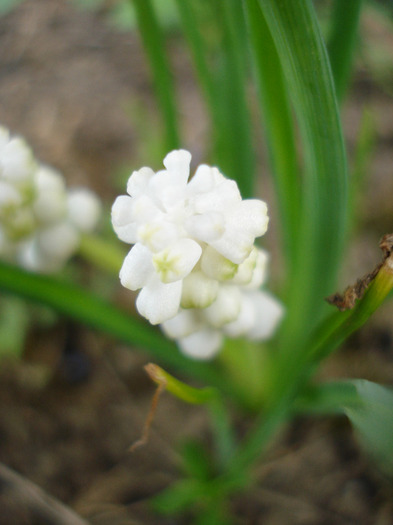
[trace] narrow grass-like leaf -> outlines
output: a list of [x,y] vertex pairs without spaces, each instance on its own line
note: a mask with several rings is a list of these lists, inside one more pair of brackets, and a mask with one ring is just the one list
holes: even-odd
[[328,41],[328,48],[330,61],[336,89],[336,93],[339,101],[343,100],[351,74],[354,53],[358,32],[358,27],[363,0],[334,0],[330,34]]
[[247,18],[251,42],[250,48],[253,55],[255,73],[258,86],[265,133],[270,159],[271,169],[276,189],[277,199],[281,224],[281,235],[283,240],[286,270],[289,278],[292,274],[291,267],[298,239],[301,206],[300,183],[296,153],[292,114],[282,69],[272,37],[257,0],[244,0],[244,6]]
[[189,0],[175,0],[184,32],[184,35],[188,42],[194,63],[199,82],[203,91],[213,124],[218,119],[217,112],[217,101],[214,77],[208,65],[208,49],[199,27],[196,15]]
[[180,143],[178,130],[177,117],[174,89],[171,74],[171,69],[165,51],[164,39],[161,33],[159,23],[154,10],[151,0],[129,0],[135,11],[138,24],[142,40],[151,68],[156,95],[163,119],[163,128],[165,132],[165,146],[168,151],[178,147]]
[[294,263],[294,270],[289,287],[288,312],[283,328],[282,344],[284,352],[293,355],[295,346],[304,340],[323,312],[323,298],[331,292],[342,252],[345,231],[347,192],[347,170],[344,146],[333,81],[326,49],[322,39],[313,6],[309,0],[298,2],[291,0],[258,0],[277,50],[295,111],[302,141],[304,168],[301,207],[301,221]]
[[143,348],[152,356],[161,363],[218,387],[228,392],[229,387],[212,366],[190,360],[181,355],[175,344],[166,339],[160,331],[134,318],[101,298],[71,284],[52,277],[28,273],[16,267],[0,262],[0,290],[21,296],[27,299],[44,304],[53,308],[57,311],[97,330],[108,334],[131,345]]
[[220,107],[223,113],[221,128],[216,132],[225,134],[224,153],[222,160],[223,164],[221,167],[227,176],[236,180],[243,198],[249,198],[253,196],[255,163],[251,131],[251,123],[245,89],[246,81],[244,61],[246,60],[244,48],[245,23],[240,1],[236,0],[228,0],[215,2],[222,26],[223,34],[223,65],[218,87],[218,95],[222,100]]
[[376,140],[376,129],[374,116],[369,109],[365,108],[363,112],[359,127],[351,169],[351,183],[349,197],[349,207],[348,211],[349,221],[349,233],[360,223],[361,215],[363,208],[361,204],[366,197],[363,190],[369,173],[372,159],[375,152]]
[[251,197],[253,190],[253,181],[255,166],[249,111],[245,89],[246,81],[245,27],[241,4],[236,0],[228,0],[228,2],[214,1],[207,8],[212,12],[209,22],[213,27],[216,40],[214,49],[206,36],[203,21],[199,20],[197,7],[190,1],[176,0],[185,36],[190,47],[196,71],[211,118],[214,161],[227,176],[236,180],[243,197]]

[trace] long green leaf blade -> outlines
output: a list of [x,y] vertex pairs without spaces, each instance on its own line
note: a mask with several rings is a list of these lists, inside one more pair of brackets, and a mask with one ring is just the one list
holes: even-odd
[[344,97],[350,77],[354,52],[356,44],[357,35],[360,16],[363,0],[335,0],[333,7],[333,11],[331,27],[328,43],[329,56],[333,75],[335,82],[337,96],[340,102]]
[[135,11],[139,29],[146,54],[149,60],[153,78],[154,86],[158,102],[162,115],[165,134],[165,146],[168,151],[179,147],[180,142],[177,121],[177,115],[173,83],[171,75],[171,70],[164,49],[164,40],[151,0],[129,0]]
[[327,55],[313,7],[309,0],[298,2],[291,0],[258,0],[275,44],[290,91],[302,141],[304,167],[302,213],[293,273],[291,278],[287,320],[285,324],[282,345],[289,353],[295,342],[302,342],[323,311],[323,299],[332,289],[343,247],[346,217],[347,185],[347,166],[334,86]]
[[103,299],[76,286],[52,277],[28,273],[16,267],[0,262],[0,290],[21,296],[27,299],[47,305],[61,313],[102,332],[107,333],[131,345],[141,347],[161,363],[228,391],[225,381],[219,375],[212,366],[190,360],[181,355],[175,344],[167,339],[156,329],[132,317]]
[[264,123],[264,127],[270,159],[271,169],[276,189],[281,225],[281,234],[284,246],[285,261],[287,272],[291,275],[291,265],[295,253],[299,228],[301,204],[300,186],[292,114],[282,69],[272,37],[257,0],[244,0],[244,7],[246,12],[255,67],[255,74],[259,90],[260,102]]
[[226,142],[222,145],[225,149],[222,159],[224,173],[237,181],[243,198],[249,198],[253,196],[255,167],[255,162],[251,131],[251,123],[245,90],[246,80],[244,60],[246,60],[243,36],[245,32],[245,22],[240,2],[236,0],[228,0],[224,2],[216,2],[216,6],[220,15],[223,33],[223,47],[224,61],[222,75],[219,80],[219,95],[224,103],[220,105],[223,112],[223,120],[220,125],[225,127],[217,130],[217,134],[225,132]]

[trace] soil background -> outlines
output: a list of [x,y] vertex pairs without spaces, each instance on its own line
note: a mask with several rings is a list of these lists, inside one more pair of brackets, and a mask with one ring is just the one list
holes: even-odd
[[[141,524],[190,524],[190,517],[168,518],[155,514],[148,500],[180,477],[180,443],[196,437],[209,444],[210,436],[204,410],[183,404],[168,395],[162,396],[147,445],[130,454],[128,448],[140,436],[154,390],[142,367],[149,361],[146,355],[63,319],[47,324],[31,323],[21,361],[3,358],[0,365],[0,461],[23,476],[16,484],[0,482],[0,525],[28,525],[61,522],[44,516],[26,495],[25,482],[29,479],[49,495],[59,499],[92,525]],[[148,71],[137,34],[122,32],[109,24],[105,10],[81,11],[65,0],[29,0],[0,18],[0,122],[29,141],[38,158],[62,171],[70,184],[90,185],[109,206],[116,194],[123,191],[124,175],[147,162],[144,140],[159,123]],[[257,468],[257,485],[231,500],[232,512],[239,524],[288,525],[393,525],[393,482],[378,472],[359,447],[345,418],[299,418],[281,432],[266,458]],[[353,88],[344,109],[346,135],[349,151],[353,150],[365,106],[372,113],[376,132],[374,154],[355,200],[358,221],[342,278],[343,286],[372,269],[379,260],[378,239],[393,230],[393,162],[393,99],[365,61],[360,60]],[[322,370],[323,377],[359,377],[393,385],[393,354],[392,305],[388,304]],[[185,141],[197,165],[206,150],[207,121],[187,53],[176,34],[169,42]],[[384,32],[371,17],[361,25],[365,42],[376,36],[393,50],[392,35]],[[118,289],[116,299],[130,305],[130,298]],[[267,238],[268,247],[274,251],[274,228]],[[81,279],[93,279],[84,268]],[[261,152],[261,172],[265,169]]]

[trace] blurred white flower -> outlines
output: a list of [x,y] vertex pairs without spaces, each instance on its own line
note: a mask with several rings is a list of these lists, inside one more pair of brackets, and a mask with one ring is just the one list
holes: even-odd
[[0,127],[0,257],[11,262],[15,262],[28,269],[45,273],[58,271],[77,249],[81,233],[88,232],[94,228],[98,221],[101,209],[100,201],[93,193],[85,189],[67,190],[64,179],[60,173],[47,166],[41,165],[36,161],[32,152],[24,140],[18,137],[11,137],[7,129]]
[[217,297],[220,282],[230,279],[236,274],[238,268],[253,252],[255,238],[265,234],[268,224],[267,205],[261,200],[242,200],[236,183],[225,178],[216,168],[201,164],[189,182],[191,154],[184,150],[176,150],[168,154],[164,160],[165,169],[156,173],[146,167],[132,173],[127,184],[127,195],[118,196],[112,207],[112,221],[114,229],[120,239],[134,245],[125,259],[120,274],[121,284],[132,290],[142,289],[136,303],[138,311],[153,324],[159,324],[175,316],[181,307],[205,308],[213,304]]

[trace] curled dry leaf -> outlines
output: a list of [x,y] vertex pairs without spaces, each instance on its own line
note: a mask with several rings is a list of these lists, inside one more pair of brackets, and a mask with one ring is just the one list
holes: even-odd
[[383,253],[383,260],[375,267],[373,271],[360,278],[352,285],[348,286],[342,294],[338,293],[338,292],[326,298],[327,302],[337,307],[339,310],[344,311],[353,308],[357,300],[362,298],[366,290],[370,284],[375,278],[386,261],[392,253],[393,249],[393,234],[387,234],[382,237],[379,246]]

